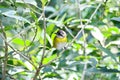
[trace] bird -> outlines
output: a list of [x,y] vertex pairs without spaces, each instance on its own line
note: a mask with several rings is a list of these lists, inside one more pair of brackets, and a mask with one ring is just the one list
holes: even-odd
[[56,34],[55,32],[56,35],[53,41],[53,47],[57,49],[58,50],[64,49],[66,44],[67,44],[67,36],[66,32],[62,30],[58,30]]

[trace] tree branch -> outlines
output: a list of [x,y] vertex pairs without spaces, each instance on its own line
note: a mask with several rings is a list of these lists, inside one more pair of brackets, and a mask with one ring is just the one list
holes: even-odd
[[39,66],[38,69],[37,69],[35,74],[33,80],[37,80],[36,79],[39,74],[39,72],[42,67],[41,64],[42,66],[44,58],[46,46],[46,25],[45,14],[44,7],[43,9],[43,19],[44,23],[43,21],[44,27],[44,42],[43,51],[40,63],[39,62]]
[[6,71],[7,67],[8,55],[8,46],[6,42],[7,41],[7,37],[4,29],[0,20],[0,28],[1,28],[4,39],[4,44],[5,48],[4,46],[5,50],[4,48],[5,52],[4,57],[3,65],[2,69],[3,67],[2,74],[2,80],[5,80],[6,79],[6,75],[7,69]]
[[28,57],[20,53],[15,49],[6,41],[5,40],[4,37],[1,36],[3,40],[4,40],[8,46],[9,47],[15,52],[17,53],[15,54],[18,54],[27,61],[28,61],[36,70],[37,68],[33,62],[29,59],[27,58]]

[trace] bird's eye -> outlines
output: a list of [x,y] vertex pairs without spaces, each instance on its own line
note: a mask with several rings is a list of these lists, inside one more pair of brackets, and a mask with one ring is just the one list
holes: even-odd
[[63,36],[63,33],[59,31],[57,34],[61,36]]
[[62,33],[61,32],[57,33],[62,36]]

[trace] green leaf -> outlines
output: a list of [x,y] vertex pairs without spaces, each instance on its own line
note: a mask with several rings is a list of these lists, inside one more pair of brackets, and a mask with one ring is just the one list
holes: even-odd
[[62,27],[63,25],[64,24],[60,21],[53,20],[51,19],[47,19],[47,21],[56,25],[59,27]]
[[32,71],[33,69],[32,65],[27,61],[24,62],[25,65],[24,65],[28,70]]
[[26,19],[20,16],[16,15],[17,12],[13,10],[8,10],[10,11],[7,11],[3,13],[2,14],[8,17],[14,18],[21,21],[24,21],[30,24],[30,22]]
[[114,17],[110,20],[112,20],[120,22],[120,17]]
[[92,58],[88,61],[92,62],[91,65],[95,67],[97,64],[98,63],[96,59],[94,58]]
[[82,64],[83,66],[82,61],[74,61],[76,62],[72,61],[74,62],[71,61],[66,63],[69,64],[65,67],[68,69],[72,70],[77,71],[77,70],[76,66],[81,65],[82,67]]
[[20,60],[13,58],[10,60],[9,59],[7,63],[10,65],[19,66],[24,66],[24,63]]
[[46,37],[49,42],[52,47],[53,45],[53,44],[52,40],[48,34],[46,34]]
[[44,74],[44,78],[48,78],[46,79],[51,80],[51,79],[54,80],[52,79],[57,78],[57,80],[61,80],[62,79],[61,75],[55,72],[49,72],[49,75],[48,73]]
[[17,3],[24,3],[33,4],[31,5],[37,6],[37,4],[35,0],[16,0]]
[[18,66],[22,66],[26,69],[31,70],[33,69],[32,65],[28,62],[27,61],[23,62],[24,61],[20,60],[14,58],[10,60],[9,59],[7,63],[10,65]]
[[18,74],[25,71],[26,70],[22,67],[16,67],[9,69],[8,73],[12,75]]
[[52,12],[56,12],[56,9],[51,6],[46,6],[45,9],[45,11]]
[[66,13],[62,16],[61,21],[62,23],[65,19],[67,15]]
[[107,44],[106,47],[110,46],[110,45],[114,44],[119,46],[120,44],[120,40],[115,40],[117,41],[112,41]]
[[41,70],[45,73],[48,72],[52,72],[53,71],[53,67],[49,65],[47,66],[46,66]]
[[119,28],[120,28],[120,17],[114,17],[111,19],[112,21],[115,25],[116,26]]
[[50,34],[52,33],[54,28],[55,28],[55,24],[49,24],[46,29],[46,33],[47,31],[48,35],[52,35]]
[[36,22],[38,19],[35,13],[34,12],[30,12],[31,17],[32,17]]
[[41,0],[43,6],[45,6],[45,4],[49,1],[47,0]]
[[64,24],[67,24],[65,23],[69,24],[71,20],[72,21],[74,18],[75,17],[71,17],[64,21]]
[[30,43],[30,41],[28,40],[24,40],[19,38],[15,38],[15,40],[14,38],[12,42],[18,45],[20,45],[24,46],[24,45],[28,46]]
[[117,62],[115,55],[108,49],[105,48],[99,45],[95,45],[97,48],[104,52],[113,59]]
[[119,34],[120,32],[119,28],[115,27],[112,27],[108,28],[108,31],[113,34],[114,33],[115,34]]
[[116,69],[107,69],[107,67],[99,67],[97,68],[93,67],[89,69],[88,68],[88,72],[92,72],[99,73],[97,72],[104,73],[120,73],[120,71]]
[[91,33],[93,36],[94,37],[101,42],[102,42],[104,41],[104,37],[100,30],[98,28],[94,27],[92,31],[91,29]]
[[57,57],[57,55],[55,54],[46,58],[45,59],[44,57],[43,64],[46,64],[53,60],[53,59]]

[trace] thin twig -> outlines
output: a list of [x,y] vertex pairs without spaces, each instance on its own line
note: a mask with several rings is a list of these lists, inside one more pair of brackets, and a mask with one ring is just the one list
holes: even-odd
[[[86,53],[86,40],[84,30],[84,26],[82,32],[83,35],[84,45],[83,44],[84,49],[83,52],[86,59],[87,54]],[[84,64],[83,72],[81,78],[81,80],[84,80],[86,72],[87,67],[87,63]],[[92,15],[91,16],[89,20],[86,24],[90,23],[88,22],[92,20],[93,16],[94,16],[101,5],[102,4],[99,4]],[[79,7],[80,9],[80,5],[79,3]],[[85,26],[86,26],[86,25],[85,24]]]
[[4,29],[0,20],[0,25],[4,39],[4,44],[5,48],[4,46],[5,50],[4,48],[5,52],[4,58],[3,65],[2,78],[2,80],[5,80],[6,78],[7,67],[8,55],[8,46],[6,42],[7,41],[7,37]]
[[84,66],[83,71],[81,76],[81,80],[84,80],[86,72],[87,66],[88,63],[85,63]]
[[0,34],[1,37],[11,49],[17,54],[18,54],[27,61],[36,69],[37,69],[37,68],[33,62],[24,55],[20,53],[15,49],[6,41],[5,41],[4,36],[3,38]]
[[32,63],[30,59],[29,59],[24,55],[20,53],[16,50],[9,44],[7,43],[10,48],[15,52],[18,54],[27,61],[36,69],[37,69],[37,68],[33,62]]
[[[36,28],[34,33],[35,33],[33,36],[32,40],[29,45],[26,45],[26,39],[23,38],[24,42],[24,49],[21,51],[25,51],[25,49],[26,49],[32,45],[37,35],[37,30]],[[23,37],[23,36],[22,35],[22,37]]]
[[[83,55],[85,56],[85,60],[87,55],[86,52],[86,43],[85,32],[83,28],[82,32],[84,45],[83,43]],[[77,2],[79,12],[78,12],[80,20],[80,25],[83,26],[82,19],[81,9],[79,0],[76,0],[76,4]],[[87,67],[87,63],[85,63],[84,66],[83,71],[81,76],[81,80],[84,80],[86,72]]]
[[9,73],[7,73],[11,80],[16,80],[13,76],[12,78],[12,74],[11,76]]
[[46,23],[45,16],[45,12],[43,8],[43,14],[44,12],[43,16],[44,24],[44,43],[43,52],[41,60],[40,65],[42,65],[45,53],[46,45]]
[[[85,34],[84,30],[82,31],[84,43],[83,46],[83,55],[85,56],[85,60],[87,55],[86,52],[86,41]],[[87,63],[85,63],[84,66],[83,72],[81,78],[81,80],[85,80],[84,79],[86,72],[87,67]]]
[[31,42],[28,46],[32,45],[37,35],[37,31],[39,30],[35,29],[35,32],[33,33],[35,33]]
[[32,28],[27,28],[25,29],[24,29],[16,34],[17,35],[13,36],[13,38],[8,41],[9,43],[14,39],[20,35],[26,32]]
[[43,67],[44,67],[51,64],[52,62],[61,57],[60,56],[59,54],[58,56],[57,56],[53,59],[47,63],[40,66]]
[[[34,9],[28,4],[23,0],[22,0],[26,6],[36,13],[39,14],[41,13],[39,12]],[[36,6],[35,6],[37,9],[42,11],[42,9]]]
[[64,25],[64,27],[69,34],[74,38],[74,36],[69,30],[67,27],[67,26]]
[[[85,57],[85,59],[87,55],[86,52],[86,41],[84,29],[82,30],[83,40],[84,44],[83,45],[83,54]],[[79,0],[76,0],[76,1],[78,8],[79,11],[78,12],[80,20],[80,25],[83,26],[82,19],[81,9]],[[87,63],[85,63],[84,66],[83,71],[81,76],[81,80],[84,80],[86,72],[87,67]]]
[[65,8],[66,5],[65,5],[63,6],[59,9],[59,10],[55,12],[51,15],[47,18],[49,19],[53,17],[59,13],[63,8]]
[[44,24],[43,22],[44,26],[44,41],[43,52],[40,63],[39,64],[38,70],[37,68],[34,78],[33,79],[33,80],[37,80],[36,79],[39,74],[40,68],[41,70],[41,66],[43,63],[44,58],[46,47],[46,25],[45,14],[45,10],[44,12],[45,6],[43,9],[43,18]]

